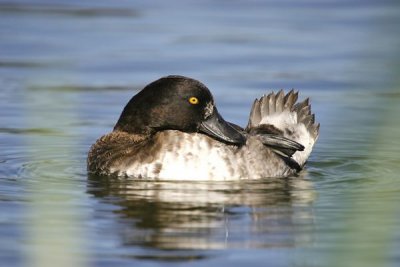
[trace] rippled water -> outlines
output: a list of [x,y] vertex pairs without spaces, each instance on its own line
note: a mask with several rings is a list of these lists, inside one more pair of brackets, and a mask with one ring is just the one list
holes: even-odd
[[[399,183],[400,145],[399,36],[400,23],[398,2],[392,1],[208,1],[151,1],[90,2],[89,1],[0,1],[0,266],[153,266],[178,264],[216,266],[397,266],[400,262]],[[111,130],[123,107],[130,97],[147,83],[167,74],[181,74],[200,79],[212,90],[221,113],[229,121],[245,125],[253,99],[272,89],[297,87],[302,98],[310,97],[321,128],[320,138],[305,170],[294,178],[231,182],[166,182],[101,179],[86,175],[86,156],[89,146],[101,135]]]

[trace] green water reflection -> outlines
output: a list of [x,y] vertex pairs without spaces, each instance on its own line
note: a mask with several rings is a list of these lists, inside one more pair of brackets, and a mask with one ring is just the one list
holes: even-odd
[[31,128],[15,130],[8,129],[4,132],[12,134],[21,134],[26,135],[26,152],[29,158],[28,163],[24,165],[23,172],[19,175],[29,177],[26,187],[27,195],[26,195],[28,210],[25,222],[25,230],[27,234],[25,245],[25,265],[42,267],[51,266],[86,266],[88,254],[85,248],[85,242],[82,223],[85,217],[77,207],[70,193],[76,190],[76,180],[71,177],[70,169],[75,155],[73,134],[67,131],[56,131],[51,129],[66,129],[60,125],[71,125],[77,122],[74,112],[75,104],[74,98],[67,95],[60,97],[59,93],[49,92],[45,94],[33,94],[28,91],[26,95],[27,125],[34,127],[39,125],[43,128]]

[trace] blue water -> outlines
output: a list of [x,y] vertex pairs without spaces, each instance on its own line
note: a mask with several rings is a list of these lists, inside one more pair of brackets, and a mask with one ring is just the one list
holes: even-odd
[[[0,0],[0,266],[158,266],[162,265],[221,266],[397,266],[400,262],[399,208],[400,118],[399,63],[400,55],[400,5],[395,1],[313,1],[309,0],[259,1],[33,1],[6,1]],[[301,98],[310,97],[316,118],[321,124],[320,137],[306,168],[299,176],[286,179],[227,182],[147,182],[89,179],[86,174],[86,155],[91,144],[100,136],[110,131],[127,101],[147,83],[171,73],[193,77],[205,83],[213,93],[220,112],[225,119],[243,126],[247,124],[250,107],[254,99],[272,90],[297,88]]]

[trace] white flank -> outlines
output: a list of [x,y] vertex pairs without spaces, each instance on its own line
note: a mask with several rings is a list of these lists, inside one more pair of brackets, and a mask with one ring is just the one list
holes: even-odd
[[[166,135],[168,137],[157,158],[150,163],[140,164],[136,164],[129,166],[123,174],[130,176],[162,179],[175,180],[206,180],[213,176],[213,180],[222,180],[237,179],[240,177],[230,177],[228,168],[222,157],[223,153],[232,154],[228,146],[222,143],[216,142],[217,146],[210,147],[206,137],[202,134],[194,134]],[[156,176],[153,171],[158,165],[162,165],[161,171]]]

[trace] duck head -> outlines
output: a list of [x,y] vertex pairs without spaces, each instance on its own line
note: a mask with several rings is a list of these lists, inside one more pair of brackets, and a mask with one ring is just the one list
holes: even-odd
[[153,82],[148,85],[132,98],[125,107],[114,129],[136,134],[153,134],[158,131],[167,130],[177,130],[190,133],[197,132],[205,134],[219,141],[225,142],[230,144],[241,145],[245,143],[245,138],[243,134],[228,123],[222,117],[215,106],[212,94],[207,87],[198,81],[193,79],[181,76],[167,76]]

